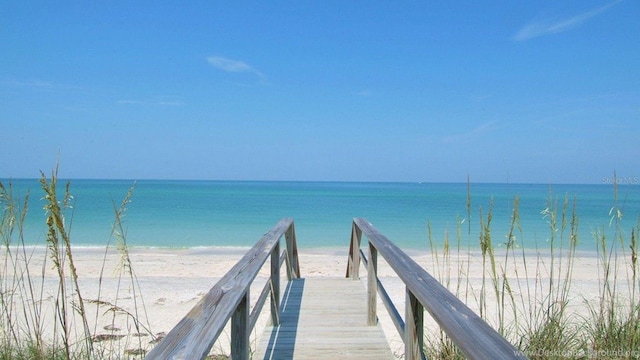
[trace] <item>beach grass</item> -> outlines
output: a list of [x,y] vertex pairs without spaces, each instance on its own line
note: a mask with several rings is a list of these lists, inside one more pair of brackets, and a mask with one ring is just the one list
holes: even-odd
[[[143,298],[129,257],[124,224],[124,214],[133,192],[133,185],[119,208],[114,205],[115,217],[112,234],[121,260],[116,270],[119,274],[116,295],[113,299],[105,299],[100,296],[107,255],[113,246],[109,243],[105,247],[105,257],[98,282],[98,297],[94,299],[84,298],[70,240],[73,221],[73,199],[68,181],[65,185],[63,192],[59,194],[57,167],[49,178],[42,172],[40,182],[43,195],[46,228],[44,261],[34,266],[37,248],[25,244],[23,229],[28,208],[29,192],[21,203],[14,197],[12,184],[5,185],[0,182],[0,204],[2,211],[0,222],[0,239],[2,243],[0,277],[0,359],[110,359],[129,358],[144,354],[151,345],[141,343],[143,336],[151,336],[152,340],[157,340],[146,323],[140,319],[147,319]],[[131,322],[135,336],[116,335],[112,332],[121,330],[114,327],[115,319],[123,317]],[[129,292],[126,296],[134,299],[133,311],[126,310],[117,303],[124,295],[120,292]],[[51,270],[55,275],[54,293],[46,286]],[[100,329],[96,326],[106,317],[111,318],[111,325]],[[109,330],[106,334],[101,330]]]
[[[596,230],[592,235],[596,241],[597,272],[590,275],[598,279],[599,294],[596,301],[572,289],[580,280],[574,276],[574,264],[578,258],[578,200],[567,195],[557,198],[550,189],[546,207],[541,210],[541,218],[548,223],[548,235],[543,244],[536,243],[536,249],[525,249],[518,245],[524,233],[519,220],[519,197],[514,198],[509,231],[497,245],[491,228],[492,216],[492,202],[485,213],[479,206],[477,241],[471,229],[471,190],[468,186],[467,218],[456,222],[456,262],[451,260],[450,242],[446,233],[441,250],[432,234],[428,231],[429,246],[435,266],[435,276],[455,294],[478,312],[482,318],[519,349],[523,355],[533,359],[599,358],[612,359],[640,359],[640,324],[638,244],[637,239],[640,223],[629,226],[623,222],[623,205],[618,200],[618,189],[614,180],[610,223]],[[425,336],[427,358],[452,359],[464,359],[463,355],[440,329]],[[473,281],[478,275],[469,273],[469,264],[476,260],[471,250],[474,240],[480,249],[481,272],[479,280]],[[467,238],[463,239],[462,225],[467,222]]]

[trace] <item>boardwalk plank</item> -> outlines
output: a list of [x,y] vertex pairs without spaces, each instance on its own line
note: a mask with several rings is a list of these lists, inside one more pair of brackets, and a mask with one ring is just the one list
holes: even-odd
[[338,358],[361,359],[389,359],[393,358],[387,341],[379,324],[374,326],[367,326],[367,299],[366,290],[360,281],[342,278],[307,278],[305,279],[296,279],[289,283],[281,301],[282,312],[280,318],[280,326],[266,328],[259,342],[254,359],[299,359]]

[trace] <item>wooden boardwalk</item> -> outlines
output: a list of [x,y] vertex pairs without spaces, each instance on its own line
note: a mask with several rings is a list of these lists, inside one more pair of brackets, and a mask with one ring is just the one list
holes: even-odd
[[[346,278],[300,278],[300,270],[293,219],[284,218],[268,231],[147,355],[145,360],[188,359],[206,359],[212,347],[226,326],[230,324],[231,356],[234,360],[264,359],[389,359],[393,356],[377,319],[377,293],[387,310],[404,343],[404,358],[408,360],[423,360],[424,316],[426,310],[467,358],[475,360],[526,359],[524,355],[399,248],[362,217],[353,220]],[[406,286],[404,318],[389,297],[378,277],[377,270],[378,255],[385,260]],[[255,353],[251,357],[249,339],[264,306],[271,297],[270,316],[277,326],[266,329]],[[270,276],[251,309],[250,287],[269,258]],[[358,280],[362,261],[367,271],[367,288]],[[285,292],[281,291],[282,264],[286,264],[287,281]],[[368,255],[360,248],[364,234],[368,242]],[[284,236],[287,248],[281,251],[280,240]]]
[[280,326],[267,327],[262,335],[253,359],[393,359],[389,345],[379,324],[375,326],[367,326],[367,298],[366,289],[360,281],[344,278],[300,278],[289,282],[281,300]]

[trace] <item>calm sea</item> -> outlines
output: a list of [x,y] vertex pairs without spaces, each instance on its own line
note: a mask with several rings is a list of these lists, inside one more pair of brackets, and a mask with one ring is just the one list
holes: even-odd
[[[546,247],[550,236],[549,221],[542,213],[549,205],[549,197],[561,209],[565,196],[577,201],[576,210],[579,221],[579,244],[581,250],[595,250],[593,232],[597,230],[612,235],[610,210],[616,204],[612,185],[564,185],[470,184],[471,214],[467,213],[467,183],[390,183],[300,182],[190,181],[145,181],[136,182],[131,203],[127,207],[124,222],[128,244],[132,246],[155,247],[251,246],[282,217],[294,217],[299,248],[347,248],[353,217],[365,217],[385,235],[402,247],[410,249],[429,249],[427,223],[429,222],[433,239],[441,243],[447,234],[450,241],[456,243],[456,231],[460,228],[462,244],[478,248],[481,213],[485,220],[492,203],[492,240],[498,246],[506,241],[516,196],[518,198],[522,232],[515,233],[518,243],[524,248]],[[109,241],[114,218],[114,205],[118,208],[134,181],[108,180],[72,180],[73,209],[66,214],[71,223],[71,238],[74,245],[101,246]],[[30,191],[29,209],[24,231],[25,241],[31,244],[45,244],[45,218],[43,208],[43,193],[37,180],[12,180],[14,197],[21,198]],[[637,226],[640,215],[640,186],[635,184],[618,185],[618,205],[623,211],[622,228],[628,239],[632,227]],[[61,195],[65,182],[59,181]]]

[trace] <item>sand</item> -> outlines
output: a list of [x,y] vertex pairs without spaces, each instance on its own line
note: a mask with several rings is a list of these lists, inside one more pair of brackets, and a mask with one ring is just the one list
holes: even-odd
[[[105,302],[101,306],[91,303],[87,304],[92,334],[99,339],[117,338],[117,345],[107,345],[110,341],[102,341],[100,346],[115,346],[132,351],[152,348],[155,338],[167,333],[245,253],[247,249],[229,248],[158,249],[140,248],[130,249],[131,266],[136,276],[136,282],[132,282],[128,274],[122,274],[121,256],[114,250],[106,254],[102,248],[74,248],[73,255],[79,276],[81,293],[85,300],[99,300]],[[448,262],[438,261],[429,253],[415,251],[408,254],[435,277],[441,279],[475,311],[479,309],[479,294],[482,287],[482,256],[478,253],[450,255]],[[512,292],[518,302],[538,306],[549,292],[548,283],[551,272],[551,259],[548,254],[532,253],[527,254],[527,274],[521,257],[515,263],[507,261],[506,272],[511,280]],[[598,301],[602,275],[596,254],[584,253],[575,258],[570,293],[570,307],[572,312],[588,315],[588,303],[594,304]],[[347,266],[347,249],[324,249],[308,250],[300,249],[299,254],[302,277],[344,277]],[[384,262],[379,259],[379,277],[402,315],[404,312],[404,285]],[[404,351],[403,344],[383,305],[379,301],[378,310],[380,322],[394,354],[400,357]],[[45,268],[44,300],[52,304],[57,292],[57,278],[49,259]],[[487,293],[488,323],[497,326],[497,303],[491,287]],[[30,270],[38,275],[43,269],[44,249],[39,248],[30,255]],[[229,354],[228,333],[223,333],[212,352]],[[140,323],[154,335],[137,336],[136,325],[123,309],[140,319]],[[252,294],[257,294],[267,278],[269,269],[267,264],[257,278]],[[267,322],[268,306],[263,309],[264,315],[256,326],[252,342],[257,344],[257,338]],[[567,263],[556,259],[553,266],[555,277],[566,271]],[[427,332],[437,333],[437,327],[427,314],[425,318]],[[117,305],[119,311],[109,312],[105,303]],[[361,268],[361,281],[366,287],[366,270]],[[47,307],[44,315],[53,314],[52,307]],[[503,267],[505,263],[503,252],[499,260]],[[626,268],[622,267],[619,275],[626,275]],[[456,282],[462,272],[462,282]],[[487,279],[486,286],[491,286],[491,281]],[[525,305],[521,312],[528,312]],[[621,277],[620,282],[626,284]]]

